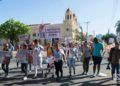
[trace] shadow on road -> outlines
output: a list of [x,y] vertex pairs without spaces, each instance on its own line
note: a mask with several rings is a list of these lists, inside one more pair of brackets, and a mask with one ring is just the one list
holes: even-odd
[[[47,78],[42,78],[41,74],[38,75],[39,78],[35,79],[31,79],[32,76],[33,78],[33,74],[32,74],[28,76],[28,80],[27,81],[23,81],[22,78],[23,77],[17,76],[13,76],[17,78],[13,78],[13,77],[9,79],[0,79],[0,82],[3,82],[4,83],[8,81],[12,81],[14,82],[4,84],[4,86],[8,86],[19,85],[23,85],[21,86],[26,85],[32,84],[30,85],[34,84],[33,85],[39,84],[37,85],[41,84],[46,86],[51,83],[58,82],[56,83],[60,83],[60,86],[72,86],[70,85],[75,86],[73,85],[78,86],[118,86],[120,85],[112,84],[108,84],[102,85],[105,83],[111,81],[111,78],[107,78],[101,79],[93,80],[89,77],[91,77],[91,75],[84,76],[80,75],[77,75],[73,77],[69,78],[68,76],[64,76],[64,77],[56,81],[56,79],[54,78],[49,77]],[[84,78],[90,78],[90,79],[86,81],[82,81],[82,79],[86,79]],[[74,80],[81,80],[79,82],[74,82]],[[99,83],[95,83],[98,81],[99,81]]]

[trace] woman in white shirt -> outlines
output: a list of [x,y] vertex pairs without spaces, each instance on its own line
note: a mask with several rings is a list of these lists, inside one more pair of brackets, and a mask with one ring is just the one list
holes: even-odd
[[69,74],[70,78],[72,75],[71,71],[72,73],[72,67],[73,69],[74,75],[75,73],[75,49],[73,43],[69,43],[69,46],[67,50],[67,61],[69,69],[69,73],[70,75]]
[[60,48],[60,44],[58,42],[55,46],[54,50],[53,51],[54,61],[56,72],[57,80],[59,77],[59,71],[61,73],[61,77],[63,77],[63,68],[62,70],[63,64],[63,55],[65,55],[63,50]]

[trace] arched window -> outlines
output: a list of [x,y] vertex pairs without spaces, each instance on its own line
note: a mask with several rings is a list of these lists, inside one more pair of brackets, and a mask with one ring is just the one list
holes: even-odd
[[70,21],[72,17],[70,14]]
[[67,15],[67,19],[69,20],[69,15]]

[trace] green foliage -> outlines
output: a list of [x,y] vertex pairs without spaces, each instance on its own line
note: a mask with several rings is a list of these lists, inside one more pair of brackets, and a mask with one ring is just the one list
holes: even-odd
[[117,27],[116,30],[116,32],[120,32],[120,19],[116,24],[115,26]]
[[113,38],[116,36],[113,34],[105,34],[107,35],[103,35],[102,39]]
[[0,25],[0,38],[7,39],[9,39],[11,43],[12,42],[17,42],[18,40],[18,35],[23,34],[29,33],[28,32],[30,28],[28,28],[30,27],[20,22],[13,19],[10,19],[8,20],[4,23]]
[[115,34],[105,34],[107,35],[103,35],[102,40],[104,40],[108,45],[109,38],[115,38],[116,37]]

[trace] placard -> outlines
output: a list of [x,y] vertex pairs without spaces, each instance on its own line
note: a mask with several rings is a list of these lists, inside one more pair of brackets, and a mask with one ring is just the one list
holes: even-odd
[[25,40],[29,39],[29,35],[27,34],[21,34],[23,35],[19,35],[19,40],[22,41],[27,41]]
[[47,39],[50,38],[48,39],[55,38],[61,38],[60,29],[61,28],[46,28],[45,31],[45,38]]

